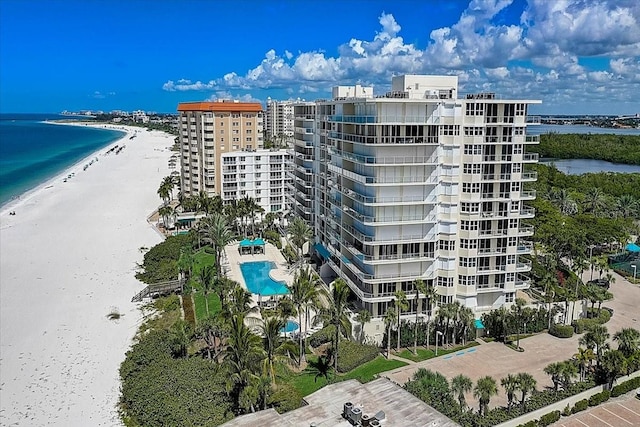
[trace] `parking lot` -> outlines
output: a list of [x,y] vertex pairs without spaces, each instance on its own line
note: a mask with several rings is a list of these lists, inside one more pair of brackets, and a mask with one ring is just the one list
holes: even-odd
[[612,401],[606,403],[571,416],[572,417],[563,418],[551,426],[558,427],[609,427],[632,426],[640,426],[640,401],[634,397],[635,392],[623,397],[617,398]]

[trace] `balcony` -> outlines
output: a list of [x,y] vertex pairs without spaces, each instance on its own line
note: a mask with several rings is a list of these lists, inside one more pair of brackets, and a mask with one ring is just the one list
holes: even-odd
[[480,230],[479,233],[480,236],[489,237],[500,237],[507,236],[508,233],[508,229],[499,229],[497,230]]
[[397,224],[410,223],[436,223],[436,214],[404,215],[384,215],[372,216],[364,215],[347,206],[343,206],[343,211],[354,219],[364,224],[369,224],[373,225],[376,224],[381,225],[387,223]]
[[524,237],[527,236],[532,236],[534,233],[534,227],[529,225],[522,225],[518,230],[518,236]]
[[524,153],[523,156],[523,162],[533,163],[538,162],[539,158],[539,154],[537,153]]
[[526,207],[520,210],[520,217],[523,218],[534,218],[535,214],[535,210],[534,208]]
[[364,196],[350,189],[338,186],[339,190],[347,197],[355,201],[368,205],[400,204],[433,204],[437,203],[437,196],[397,196],[375,197]]
[[526,119],[526,123],[529,125],[538,125],[541,123],[540,116],[527,116]]
[[356,163],[368,165],[398,165],[415,164],[419,165],[434,164],[432,165],[438,164],[438,158],[436,155],[428,156],[414,156],[410,157],[404,156],[380,157],[376,156],[368,156],[356,154],[350,152],[339,150],[335,148],[329,148],[328,150],[330,154],[342,157],[342,158]]
[[536,197],[536,191],[534,190],[525,190],[520,192],[520,199],[523,200],[534,200]]
[[523,172],[521,176],[521,181],[532,182],[532,181],[536,181],[538,176],[537,172],[533,171],[531,172]]
[[516,249],[516,253],[521,255],[530,254],[533,250],[533,243],[531,242],[525,241],[521,241],[517,247]]
[[516,265],[516,271],[521,272],[527,272],[531,270],[531,265],[532,265],[531,261],[527,260],[520,260]]
[[525,143],[528,144],[539,144],[540,140],[540,136],[538,135],[526,135],[525,138]]

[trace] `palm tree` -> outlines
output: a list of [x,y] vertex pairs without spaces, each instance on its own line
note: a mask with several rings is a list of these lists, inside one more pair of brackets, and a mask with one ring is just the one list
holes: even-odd
[[415,303],[416,315],[414,327],[414,352],[417,356],[418,327],[419,321],[418,313],[419,315],[418,305],[419,307],[419,297],[420,293],[426,294],[427,288],[423,280],[422,279],[418,279],[414,280],[415,296]]
[[320,355],[315,363],[314,361],[309,361],[308,369],[311,374],[314,374],[314,382],[317,382],[317,378],[323,377],[328,381],[331,368],[331,357],[328,355]]
[[347,301],[350,294],[350,289],[345,281],[341,278],[334,281],[332,290],[329,296],[329,306],[325,307],[320,310],[319,317],[323,320],[325,324],[330,324],[335,326],[334,352],[334,367],[337,372],[338,366],[338,353],[340,336],[341,334],[348,338],[352,336],[351,325],[347,312]]
[[523,312],[523,308],[526,303],[525,299],[520,298],[516,298],[515,303],[511,308],[516,322],[516,330],[517,338],[516,349],[520,349],[519,343],[520,341],[520,331],[521,325],[524,321]]
[[568,389],[572,383],[573,378],[578,375],[578,370],[577,366],[569,361],[564,361],[566,362],[561,362],[561,379],[564,391]]
[[303,245],[310,240],[313,236],[313,231],[309,226],[303,219],[299,217],[295,217],[291,223],[288,228],[288,232],[291,236],[291,241],[296,247],[299,251],[299,256],[302,260],[302,253]]
[[590,187],[585,194],[584,205],[585,203],[585,211],[591,212],[594,216],[598,216],[605,207],[606,205],[605,197],[601,189],[597,187]]
[[214,287],[218,295],[221,302],[221,306],[224,308],[227,308],[227,300],[231,291],[236,288],[239,284],[232,280],[225,277],[216,278],[214,282]]
[[479,379],[478,380],[474,389],[474,397],[478,398],[479,404],[479,415],[486,415],[491,397],[498,394],[497,385],[496,381],[490,376],[486,376]]
[[207,315],[209,314],[208,299],[209,292],[210,292],[212,287],[213,271],[213,266],[209,265],[204,265],[200,270],[198,276],[199,281],[202,286],[205,299],[205,306]]
[[259,306],[252,306],[252,294],[243,288],[236,282],[235,282],[230,294],[231,298],[227,308],[231,315],[240,315],[244,316],[251,312],[259,312]]
[[517,388],[522,394],[520,404],[524,407],[525,405],[526,395],[536,390],[537,383],[531,374],[527,373],[518,373],[516,377],[517,379]]
[[275,364],[276,360],[283,360],[289,362],[298,359],[297,355],[299,355],[297,345],[291,341],[282,339],[282,330],[286,324],[279,317],[267,317],[261,327],[263,334],[263,346],[266,356],[264,363],[264,372],[270,376],[273,384],[275,384]]
[[468,377],[460,374],[451,379],[451,389],[453,393],[457,395],[458,402],[462,411],[467,407],[465,397],[465,393],[470,392],[473,388],[473,381]]
[[236,400],[237,405],[240,406],[241,394],[246,387],[248,387],[255,378],[259,368],[260,361],[265,357],[260,337],[252,333],[244,324],[244,317],[241,315],[232,315],[230,319],[230,331],[225,352],[225,362],[228,366],[229,374],[227,381],[227,390]]
[[169,229],[169,218],[173,213],[173,209],[169,206],[164,205],[166,206],[162,206],[158,211],[158,213],[162,218],[165,229]]
[[361,324],[360,325],[360,341],[362,344],[362,342],[364,338],[364,328],[365,324],[369,322],[371,319],[371,314],[368,310],[364,309],[366,310],[360,310],[357,315],[356,317],[356,321]]
[[204,241],[212,245],[216,254],[215,260],[216,266],[216,275],[219,279],[221,276],[221,260],[225,247],[232,241],[234,237],[228,225],[226,218],[221,213],[213,213],[203,220],[203,227]]
[[635,200],[633,196],[628,194],[624,194],[618,198],[616,205],[617,210],[620,216],[627,218],[635,216],[638,208],[639,202]]
[[462,329],[462,344],[466,346],[466,339],[470,330],[473,326],[475,318],[472,310],[468,307],[461,307],[458,316]]
[[608,381],[608,385],[609,389],[611,389],[615,380],[626,372],[626,359],[622,351],[618,350],[612,350],[605,353],[602,358],[602,362],[601,366],[606,376]]
[[397,337],[396,350],[399,354],[400,350],[401,325],[400,319],[401,313],[409,307],[405,292],[401,290],[397,290],[395,293],[394,308],[395,306],[397,317]]
[[585,334],[579,341],[579,345],[584,346],[591,349],[595,349],[597,365],[600,366],[601,359],[604,349],[607,347],[606,342],[610,335],[607,330],[606,326],[600,325],[592,325],[589,329]]
[[545,299],[548,304],[548,330],[551,326],[551,304],[553,301],[553,297],[550,298],[550,292],[555,295],[554,289],[557,285],[557,280],[555,276],[549,272],[546,272],[543,276],[541,282],[542,287],[543,285]]
[[563,367],[563,362],[555,362],[548,365],[543,369],[545,373],[551,376],[552,381],[554,385],[554,391],[557,392],[561,383],[561,378]]
[[180,256],[177,263],[180,275],[181,273],[188,278],[191,277],[192,272],[195,261],[194,255],[191,246],[187,246],[180,249]]
[[[290,293],[290,297],[297,311],[299,327],[302,328],[302,314],[309,306],[318,307],[318,293],[315,280],[308,266],[304,269],[301,269],[295,273],[293,283],[289,289]],[[299,332],[299,352],[300,356],[299,361],[299,367],[305,356],[305,352],[303,342],[303,334]]]
[[562,188],[562,189],[552,192],[552,202],[559,208],[560,212],[564,215],[572,215],[578,212],[576,201],[575,202],[566,189]]
[[391,358],[390,357],[391,339],[391,331],[396,323],[396,311],[393,306],[389,306],[386,311],[384,319],[385,327],[387,330],[387,359]]
[[425,292],[425,296],[427,316],[427,324],[426,339],[427,337],[426,345],[427,349],[429,348],[430,330],[431,316],[431,312],[434,305],[437,301],[438,295],[435,288],[432,284],[427,286]]
[[579,347],[577,353],[573,355],[573,358],[576,362],[579,368],[580,377],[580,381],[584,381],[586,374],[586,370],[587,366],[591,364],[591,362],[595,359],[595,355],[591,349]]
[[613,340],[618,342],[618,349],[623,353],[625,357],[629,357],[637,351],[640,347],[640,332],[633,328],[624,328],[614,334]]
[[514,401],[515,393],[519,386],[518,379],[514,374],[508,374],[508,376],[501,379],[501,384],[504,389],[507,396],[508,402],[508,410],[510,410]]
[[222,339],[227,335],[227,331],[228,327],[225,319],[220,316],[212,316],[210,315],[199,321],[196,330],[196,335],[200,338],[204,340],[207,346],[207,355],[208,359],[217,360],[221,352]]
[[168,204],[170,200],[171,188],[163,181],[157,191],[158,196],[163,200],[164,205]]

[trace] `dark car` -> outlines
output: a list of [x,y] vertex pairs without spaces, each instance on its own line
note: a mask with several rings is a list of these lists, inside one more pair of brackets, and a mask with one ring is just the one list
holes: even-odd
[[609,289],[610,285],[610,283],[608,280],[604,279],[598,279],[594,280],[587,282],[587,285],[592,284],[602,287],[606,289]]

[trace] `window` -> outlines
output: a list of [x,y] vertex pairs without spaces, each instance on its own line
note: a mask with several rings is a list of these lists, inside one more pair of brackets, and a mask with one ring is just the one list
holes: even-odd
[[475,286],[476,282],[476,277],[474,276],[459,275],[458,277],[458,281],[459,285],[468,286]]
[[510,273],[506,273],[506,282],[515,282],[515,273],[511,272]]
[[247,129],[246,132],[247,134],[251,134],[252,132],[252,130],[251,129]]
[[466,115],[469,116],[474,116],[483,115],[484,113],[484,104],[482,103],[467,103],[466,106]]
[[478,183],[463,183],[462,192],[465,193],[480,193],[480,184]]
[[246,122],[245,123],[246,126],[250,126],[253,124],[249,121],[248,121]]
[[465,144],[464,147],[464,154],[467,155],[478,155],[482,154],[482,146],[479,144]]
[[516,263],[516,256],[514,255],[507,255],[507,263],[508,265],[512,265]]
[[513,154],[522,154],[523,152],[523,145],[521,144],[514,144],[513,149]]
[[461,205],[461,212],[466,213],[478,213],[479,211],[480,204],[478,203],[466,202],[462,202]]
[[519,220],[517,219],[509,219],[509,228],[513,229],[518,228],[518,224]]
[[442,125],[441,128],[441,135],[450,136],[455,136],[459,135],[459,130],[460,126],[458,125]]
[[505,303],[513,303],[515,298],[515,293],[506,293],[505,296]]
[[515,104],[515,115],[518,116],[525,116],[526,114],[526,104],[522,103],[519,103]]
[[235,121],[231,124],[234,126],[239,126],[239,122],[235,122]]
[[522,168],[522,164],[520,163],[513,163],[512,166],[512,172],[515,173],[521,173]]
[[462,220],[461,223],[461,230],[472,231],[478,230],[478,221],[474,221]]
[[519,192],[520,190],[520,182],[512,182],[511,185],[511,191],[514,192]]
[[517,237],[508,237],[508,246],[511,247],[516,246],[517,244]]
[[461,239],[460,242],[460,248],[463,249],[476,249],[477,247],[477,240],[475,239]]
[[455,250],[455,241],[444,240],[440,240],[439,243],[439,250]]
[[483,127],[479,127],[465,126],[464,129],[464,136],[483,136],[484,134],[484,129]]
[[476,267],[477,263],[477,259],[475,258],[460,257],[459,260],[459,266],[462,267]]
[[437,286],[452,287],[454,286],[454,278],[452,277],[438,277],[437,280]]
[[479,164],[471,164],[465,163],[463,166],[463,173],[468,174],[480,174],[481,170],[481,165]]

